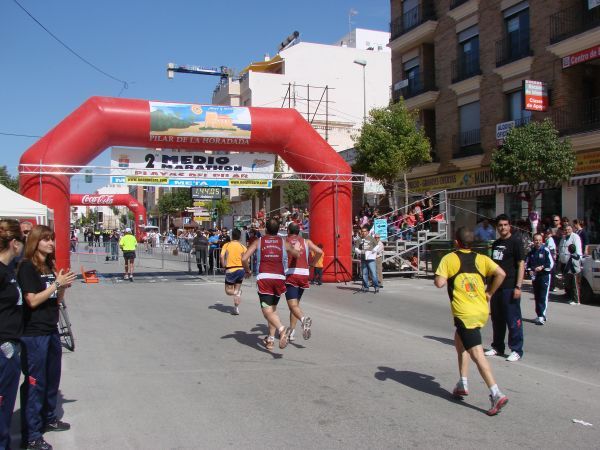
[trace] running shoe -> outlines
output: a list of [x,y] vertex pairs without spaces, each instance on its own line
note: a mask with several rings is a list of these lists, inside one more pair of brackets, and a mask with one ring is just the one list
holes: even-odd
[[579,305],[579,303],[574,301],[572,301],[568,303],[570,304],[568,305]]
[[506,361],[513,362],[515,362],[521,359],[521,357],[517,352],[513,351],[512,351],[510,355],[506,358]]
[[267,350],[272,350],[274,347],[274,337],[272,336],[266,336],[262,341],[263,344]]
[[68,423],[59,420],[55,420],[55,421],[48,423],[45,427],[44,432],[55,431],[66,431],[70,429],[71,425]]
[[312,319],[309,317],[305,317],[304,321],[302,325],[303,338],[306,340],[310,339],[311,335],[311,333]]
[[239,309],[239,307],[235,306],[233,309],[232,313],[230,314],[234,315],[238,315],[240,314]]
[[483,355],[488,356],[497,356],[498,354],[498,352],[493,348],[491,348],[483,353],[485,354]]
[[280,331],[279,342],[279,347],[280,349],[284,349],[288,345],[289,335],[291,333],[291,329],[288,327],[284,327],[283,331]]
[[123,279],[126,280],[130,279],[129,278],[129,275],[125,274],[127,275],[124,275]]
[[296,340],[295,335],[295,330],[292,330],[289,336],[289,340],[290,342],[294,342]]
[[504,407],[508,402],[508,397],[502,394],[500,394],[494,397],[493,398],[490,394],[491,408],[487,411],[487,415],[492,416],[493,416],[499,413],[500,409]]
[[133,276],[130,276],[129,279],[130,282],[133,282],[134,281]]
[[468,391],[461,382],[458,382],[454,389],[452,393],[453,397],[459,399],[465,396],[466,396],[470,395]]
[[29,450],[52,450],[52,446],[48,443],[41,437],[38,439],[22,443],[22,448]]

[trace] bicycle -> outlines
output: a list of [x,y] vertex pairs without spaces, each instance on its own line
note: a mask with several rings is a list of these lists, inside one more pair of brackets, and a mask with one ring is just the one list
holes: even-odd
[[64,299],[59,303],[59,317],[58,324],[59,334],[62,346],[69,350],[73,352],[75,349],[75,343],[74,336],[72,331],[71,324],[68,314],[67,310],[67,306]]

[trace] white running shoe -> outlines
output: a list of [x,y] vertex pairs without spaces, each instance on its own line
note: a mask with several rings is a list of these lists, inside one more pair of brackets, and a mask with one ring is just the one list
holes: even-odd
[[289,339],[290,342],[292,342],[296,340],[295,335],[295,330],[296,329],[292,330],[290,334],[288,339]]
[[506,361],[513,362],[515,362],[521,359],[521,357],[517,352],[513,351],[506,359]]
[[493,348],[491,348],[483,353],[485,354],[483,355],[488,356],[497,356],[498,354],[498,352]]
[[311,333],[312,319],[309,317],[305,317],[304,321],[302,325],[303,334],[303,338],[306,340],[311,338]]
[[239,307],[235,306],[232,312],[232,315],[238,315],[240,314],[239,309]]

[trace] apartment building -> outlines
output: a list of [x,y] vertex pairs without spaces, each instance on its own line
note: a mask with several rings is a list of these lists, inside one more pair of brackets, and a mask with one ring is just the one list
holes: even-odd
[[[551,117],[561,135],[569,138],[577,155],[577,164],[574,176],[560,186],[543,185],[535,207],[544,216],[556,213],[573,218],[585,218],[590,231],[598,238],[600,211],[600,0],[391,0],[390,47],[392,51],[392,97],[396,102],[402,95],[407,106],[419,110],[419,119],[432,143],[434,162],[416,169],[409,175],[409,187],[414,193],[448,189],[451,207],[450,218],[457,225],[475,226],[476,214],[491,216],[504,212],[516,219],[527,216],[527,205],[521,196],[526,187],[498,186],[490,171],[489,164],[493,151],[498,151],[504,129]],[[545,111],[530,111],[525,109],[522,96],[524,79],[543,82],[547,88],[549,104]]]

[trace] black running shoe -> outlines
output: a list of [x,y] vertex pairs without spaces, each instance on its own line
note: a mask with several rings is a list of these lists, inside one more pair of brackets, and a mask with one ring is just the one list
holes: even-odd
[[56,431],[66,431],[70,429],[71,428],[70,424],[59,420],[56,420],[56,421],[48,423],[45,428],[43,432]]
[[27,450],[52,450],[53,447],[48,443],[41,437],[35,440],[29,441],[24,445],[21,447]]

